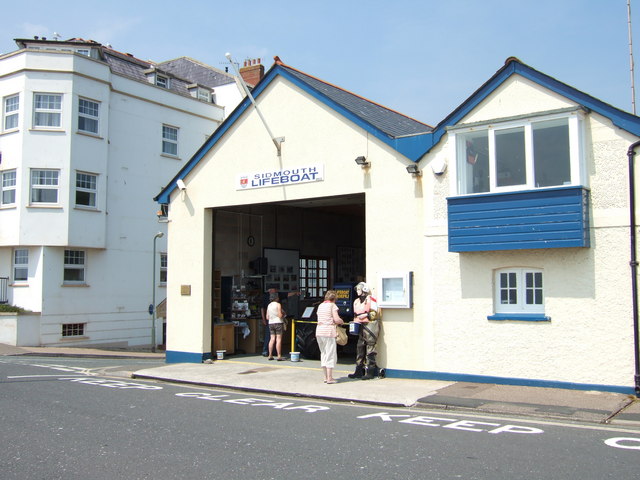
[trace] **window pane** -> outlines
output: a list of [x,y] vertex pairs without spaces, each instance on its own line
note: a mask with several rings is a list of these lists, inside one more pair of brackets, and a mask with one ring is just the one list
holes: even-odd
[[518,127],[509,129],[495,131],[496,169],[496,184],[498,187],[514,185],[522,185],[526,183],[526,165],[524,127]]
[[176,144],[165,141],[164,140],[162,144],[163,146],[163,153],[169,154],[172,155],[177,155],[177,146]]
[[85,252],[83,251],[69,250],[65,250],[64,257],[64,261],[65,265],[84,265],[84,256]]
[[35,102],[36,104],[36,108],[41,109],[48,109],[53,110],[61,108],[61,97],[62,96],[58,95],[36,94],[36,98]]
[[78,120],[78,130],[94,133],[98,134],[98,120],[89,118],[82,116],[80,116]]
[[7,205],[15,203],[15,199],[16,193],[15,189],[16,187],[16,171],[8,171],[6,172],[2,172],[0,187],[2,194],[0,198],[0,203],[3,205]]
[[78,128],[79,130],[97,134],[98,132],[98,123],[99,103],[83,99],[79,99],[79,109]]
[[23,267],[17,267],[15,268],[14,269],[14,281],[27,281],[28,279],[28,269]]
[[28,278],[28,249],[16,249],[14,252],[14,281],[26,281]]
[[64,281],[73,282],[80,282],[84,281],[84,270],[77,268],[64,268]]
[[95,207],[96,203],[95,198],[95,194],[90,192],[82,191],[76,191],[76,199],[75,201],[76,205],[84,206],[88,206]]
[[557,186],[571,183],[570,170],[569,126],[566,118],[551,121],[539,122],[532,124],[533,134],[534,162],[535,180],[536,187]]
[[490,188],[489,177],[488,131],[467,133],[462,136],[462,152],[458,159],[460,178],[460,185],[459,189],[461,194],[488,192]]
[[4,109],[5,117],[4,128],[8,130],[13,129],[18,127],[19,95],[14,95],[16,96],[9,97],[5,99]]
[[34,188],[32,191],[31,201],[34,203],[57,203],[58,199],[58,193],[56,189],[41,189]]
[[34,122],[35,126],[46,127],[61,127],[61,112],[60,114],[62,95],[40,94],[35,94],[35,109]]

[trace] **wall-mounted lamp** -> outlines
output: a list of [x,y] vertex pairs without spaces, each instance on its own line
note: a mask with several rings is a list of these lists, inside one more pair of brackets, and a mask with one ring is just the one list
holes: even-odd
[[371,163],[367,161],[366,157],[362,156],[358,156],[355,160],[356,164],[362,167],[362,168],[366,168],[370,167]]
[[411,164],[406,167],[407,172],[412,175],[415,176],[420,176],[423,174],[422,173],[416,164]]

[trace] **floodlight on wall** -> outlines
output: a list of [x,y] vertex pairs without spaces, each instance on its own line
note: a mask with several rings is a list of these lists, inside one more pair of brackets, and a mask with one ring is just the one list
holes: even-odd
[[358,156],[355,160],[355,163],[363,168],[367,168],[370,167],[371,163],[367,161],[366,157],[362,156]]
[[422,173],[416,164],[411,164],[406,167],[407,172],[412,175],[415,176],[420,176],[423,174]]

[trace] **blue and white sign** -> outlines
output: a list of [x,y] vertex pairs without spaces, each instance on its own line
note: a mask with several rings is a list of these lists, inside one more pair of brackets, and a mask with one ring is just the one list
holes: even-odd
[[311,165],[313,166],[298,167],[245,174],[239,174],[237,182],[237,190],[245,190],[257,188],[292,185],[313,182],[324,181],[324,165]]

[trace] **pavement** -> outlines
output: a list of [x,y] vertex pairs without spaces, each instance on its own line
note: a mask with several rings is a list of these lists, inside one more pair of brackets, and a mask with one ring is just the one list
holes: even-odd
[[[353,372],[354,364],[340,359],[334,373],[337,383],[329,385],[324,383],[319,361],[306,359],[298,361],[271,361],[259,355],[231,355],[223,359],[200,364],[188,363],[170,364],[123,373],[131,378],[146,379],[175,383],[308,398],[394,407],[407,407],[450,410],[489,414],[498,414],[558,420],[617,425],[640,429],[640,400],[632,395],[608,392],[461,382],[389,378],[368,380],[350,379],[348,374]],[[164,352],[154,353],[140,349],[57,347],[17,347],[0,344],[0,355],[52,356],[56,357],[129,358],[165,360]]]

